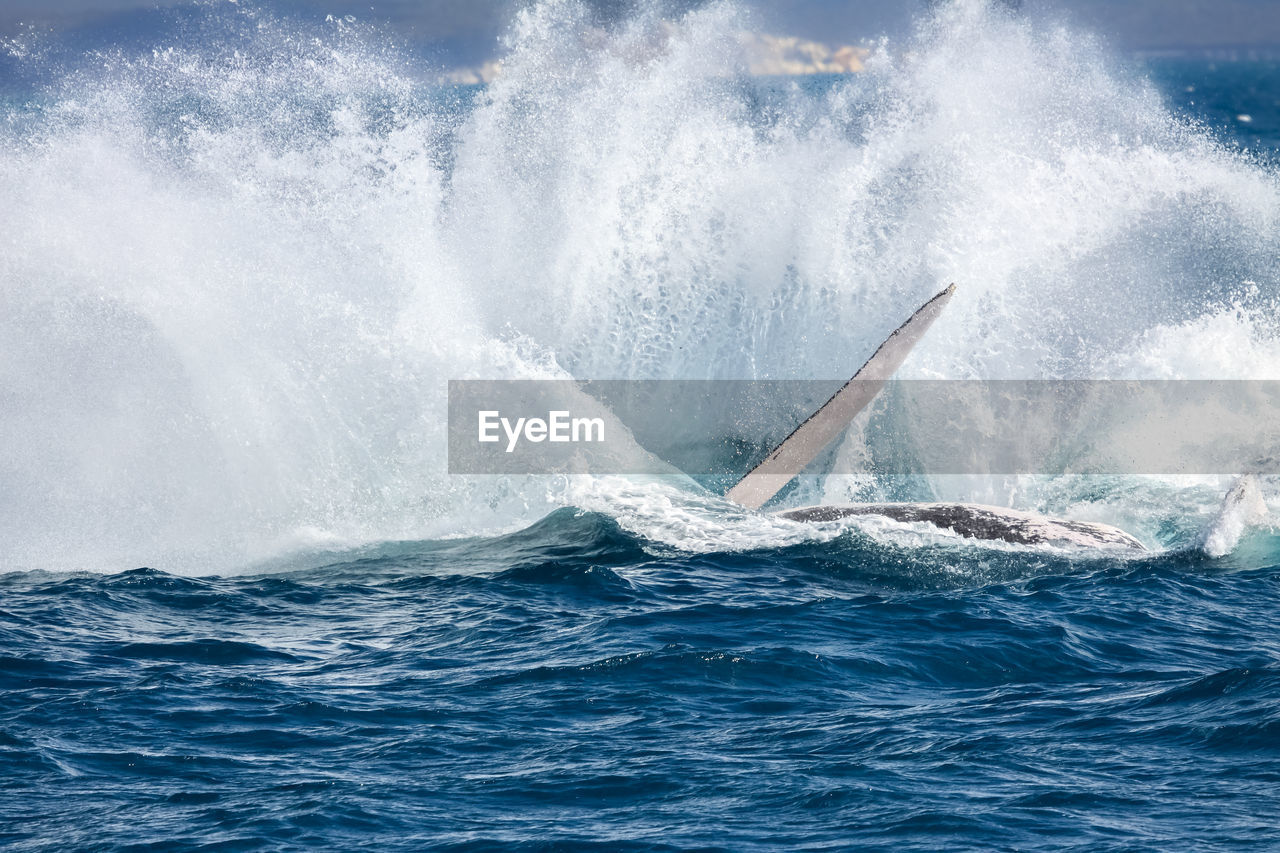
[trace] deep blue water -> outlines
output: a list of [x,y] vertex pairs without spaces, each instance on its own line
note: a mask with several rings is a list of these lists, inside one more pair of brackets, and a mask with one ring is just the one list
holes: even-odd
[[1223,140],[1273,159],[1280,148],[1280,62],[1266,60],[1223,62],[1195,59],[1159,59],[1146,62],[1147,72],[1178,112],[1201,122]]
[[151,568],[104,576],[9,575],[0,580],[0,787],[0,837],[10,849],[757,849],[1273,849],[1280,844],[1275,808],[1280,774],[1280,568],[1240,569],[1188,553],[1131,561],[1073,560],[968,549],[894,548],[850,533],[833,543],[737,554],[656,556],[607,517],[565,509],[520,533],[496,539],[386,547],[386,554],[293,573],[233,578],[181,578]]

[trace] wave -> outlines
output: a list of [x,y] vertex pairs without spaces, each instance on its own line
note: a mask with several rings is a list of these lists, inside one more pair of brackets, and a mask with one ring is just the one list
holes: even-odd
[[[572,501],[581,484],[561,480],[462,478],[445,475],[445,381],[460,378],[803,378],[843,376],[912,308],[948,280],[962,284],[956,300],[903,375],[966,378],[1089,376],[1275,378],[1279,187],[1274,169],[1220,144],[1087,35],[967,0],[942,5],[902,43],[880,42],[862,75],[797,82],[744,76],[736,33],[750,24],[739,6],[718,2],[669,20],[651,8],[602,31],[576,2],[547,0],[515,16],[507,36],[502,74],[484,89],[440,87],[371,31],[341,20],[311,27],[232,2],[205,6],[190,38],[74,58],[12,41],[13,63],[47,63],[48,87],[0,106],[0,229],[6,236],[0,296],[0,566],[6,569],[109,569],[156,564],[192,572],[224,571],[298,550],[513,531]],[[671,527],[703,513],[705,498],[689,490],[670,499]],[[974,483],[930,485],[974,497]]]

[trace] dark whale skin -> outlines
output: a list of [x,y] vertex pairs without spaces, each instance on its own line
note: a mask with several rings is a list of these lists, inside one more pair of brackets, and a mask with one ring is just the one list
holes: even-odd
[[1145,546],[1130,534],[1106,524],[1057,519],[1017,510],[976,504],[952,503],[877,503],[813,506],[781,511],[775,514],[781,518],[804,522],[831,522],[852,516],[879,515],[900,522],[925,522],[968,538],[991,541],[1003,541],[1018,544],[1146,551]]

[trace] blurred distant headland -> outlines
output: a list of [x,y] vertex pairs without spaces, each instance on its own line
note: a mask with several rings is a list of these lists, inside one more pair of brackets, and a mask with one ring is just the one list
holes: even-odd
[[[870,48],[846,44],[834,45],[794,36],[785,36],[748,32],[737,33],[737,40],[742,49],[742,60],[747,72],[754,75],[769,76],[796,76],[814,74],[847,74],[863,71],[865,61],[870,54]],[[489,83],[501,73],[502,63],[500,59],[491,59],[476,65],[458,67],[447,71],[442,75],[443,81],[460,85]]]

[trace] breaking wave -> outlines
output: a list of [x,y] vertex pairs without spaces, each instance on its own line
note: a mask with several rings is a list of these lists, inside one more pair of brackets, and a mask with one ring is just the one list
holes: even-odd
[[[582,495],[582,483],[445,475],[445,381],[460,378],[827,378],[847,375],[883,335],[944,282],[959,282],[958,296],[903,372],[916,377],[1280,378],[1275,296],[1280,260],[1280,184],[1274,171],[1172,111],[1155,88],[1086,35],[963,0],[942,7],[902,43],[878,42],[864,73],[844,78],[762,79],[745,76],[737,33],[752,24],[743,8],[719,2],[670,20],[651,10],[602,29],[574,2],[549,0],[520,13],[509,28],[501,77],[485,88],[445,87],[371,29],[336,20],[311,27],[231,3],[202,6],[197,38],[57,62],[48,87],[5,103],[0,118],[0,445],[0,568],[118,568],[154,563],[189,571],[219,570],[298,549],[394,539],[426,539],[515,529]],[[726,513],[722,504],[687,488],[664,495],[678,513]],[[13,62],[39,65],[51,54],[32,41],[7,44]],[[1149,496],[1126,504],[1137,525],[1160,523]],[[1081,497],[1050,482],[1034,500],[1070,504]],[[936,483],[934,493],[974,492],[974,483]],[[866,486],[831,483],[834,497]],[[1207,513],[1208,492],[1186,499]]]

